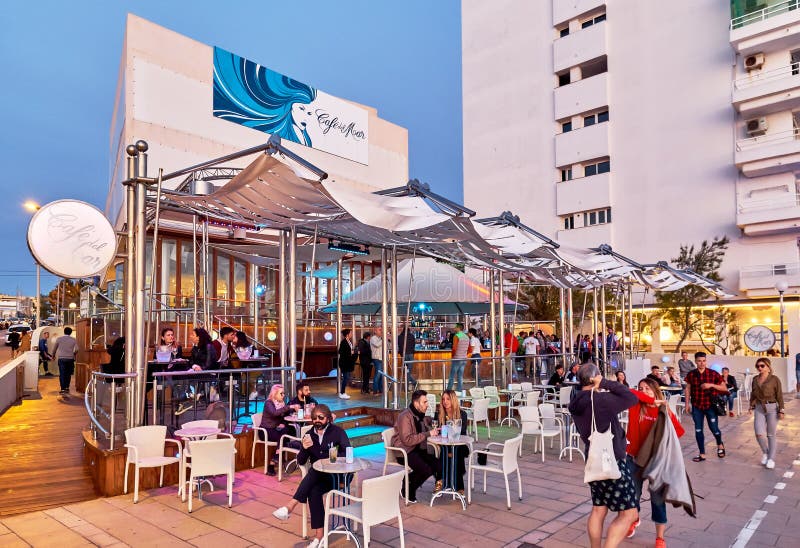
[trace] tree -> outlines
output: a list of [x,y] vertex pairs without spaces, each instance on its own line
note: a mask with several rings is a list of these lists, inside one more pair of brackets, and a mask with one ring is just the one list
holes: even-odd
[[49,292],[46,299],[42,304],[43,310],[49,305],[51,312],[68,307],[70,303],[76,303],[76,305],[80,303],[80,293],[82,285],[79,281],[74,282],[68,279],[64,279],[59,281],[56,287]]
[[[703,319],[702,315],[695,314],[693,310],[708,294],[706,290],[694,285],[689,285],[676,291],[656,292],[655,296],[659,316],[670,321],[679,335],[676,352],[680,352],[680,348],[690,333],[700,330]],[[681,245],[678,257],[671,260],[675,267],[682,270],[688,269],[713,281],[721,282],[722,278],[719,273],[729,241],[728,236],[715,237],[711,242],[704,240],[697,249],[694,244],[690,245]]]

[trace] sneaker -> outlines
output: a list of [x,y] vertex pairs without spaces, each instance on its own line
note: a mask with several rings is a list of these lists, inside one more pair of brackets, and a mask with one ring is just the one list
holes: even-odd
[[764,453],[760,462],[761,465],[766,465],[768,461],[768,455],[765,453]]
[[276,510],[272,513],[274,517],[282,521],[287,521],[290,515],[287,507],[283,506]]
[[730,411],[729,413],[729,417],[734,417],[735,415],[733,411]]
[[626,538],[631,538],[635,535],[636,529],[640,524],[641,523],[639,518],[637,517],[636,521],[630,525]]
[[766,463],[766,468],[769,469],[773,469],[775,468],[775,464],[774,460],[770,459],[768,459]]
[[350,399],[350,397],[349,395],[345,393],[340,393],[338,397],[341,399]]
[[55,376],[51,372],[47,371],[44,376],[49,377]]
[[189,402],[182,402],[177,409],[174,414],[177,416],[184,414],[192,408],[192,404]]
[[657,537],[655,541],[655,548],[666,548],[666,544],[665,539],[658,537]]
[[319,548],[322,544],[321,539],[315,538],[307,545],[307,548]]

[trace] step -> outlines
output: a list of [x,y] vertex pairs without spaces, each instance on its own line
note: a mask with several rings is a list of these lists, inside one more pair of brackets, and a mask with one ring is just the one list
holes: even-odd
[[375,424],[375,419],[372,415],[362,414],[357,414],[344,417],[340,416],[335,419],[335,424],[347,430],[357,427]]
[[388,428],[388,426],[378,425],[366,425],[368,426],[363,426],[347,429],[347,434],[353,447],[359,447],[379,443],[383,443],[382,432]]

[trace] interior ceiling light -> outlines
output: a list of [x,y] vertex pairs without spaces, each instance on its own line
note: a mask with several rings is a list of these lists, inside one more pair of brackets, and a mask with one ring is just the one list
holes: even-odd
[[337,251],[345,253],[351,253],[357,255],[369,255],[370,253],[368,246],[364,245],[348,244],[347,243],[330,241],[328,244],[328,249],[333,251]]

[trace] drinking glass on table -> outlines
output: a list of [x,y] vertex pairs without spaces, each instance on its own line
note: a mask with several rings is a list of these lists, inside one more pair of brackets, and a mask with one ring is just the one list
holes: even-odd
[[338,447],[334,445],[331,445],[329,449],[329,459],[331,463],[336,463],[338,454]]

